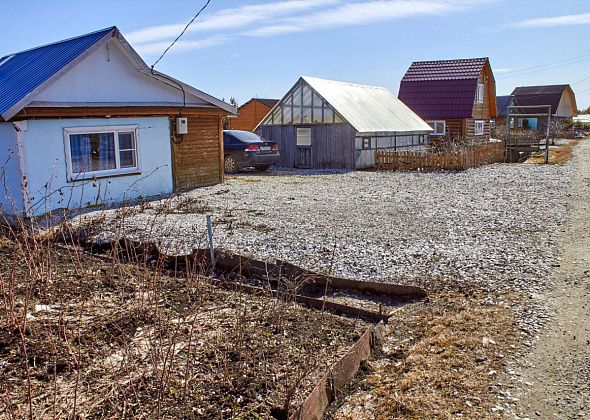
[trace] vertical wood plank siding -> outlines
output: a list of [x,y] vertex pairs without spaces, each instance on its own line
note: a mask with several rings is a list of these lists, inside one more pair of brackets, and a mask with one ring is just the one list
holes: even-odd
[[221,166],[222,142],[220,127],[222,117],[215,115],[194,115],[188,117],[188,134],[184,135],[181,142],[172,142],[173,174],[175,190],[184,190],[202,186],[214,185],[223,181],[223,170]]
[[282,125],[262,126],[258,128],[257,134],[270,141],[278,142],[281,159],[278,166],[282,167],[291,168],[295,166],[296,140],[296,128],[310,127],[312,131],[312,169],[354,169],[356,161],[354,140],[356,135],[356,130],[349,124],[322,124],[307,126]]

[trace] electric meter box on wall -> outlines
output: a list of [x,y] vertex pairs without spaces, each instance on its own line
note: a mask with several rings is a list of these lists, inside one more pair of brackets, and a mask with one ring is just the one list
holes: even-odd
[[180,135],[187,134],[188,132],[188,119],[185,117],[178,117],[176,120],[176,133]]

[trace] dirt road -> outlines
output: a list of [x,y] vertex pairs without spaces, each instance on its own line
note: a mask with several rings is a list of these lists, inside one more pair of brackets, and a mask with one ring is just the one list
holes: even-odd
[[519,416],[532,418],[563,419],[590,418],[590,140],[585,140],[576,148],[575,159],[576,173],[570,203],[572,207],[570,218],[561,239],[561,245],[564,253],[561,265],[556,269],[554,279],[555,287],[544,296],[547,304],[553,316],[535,346],[524,360],[523,387],[517,410]]

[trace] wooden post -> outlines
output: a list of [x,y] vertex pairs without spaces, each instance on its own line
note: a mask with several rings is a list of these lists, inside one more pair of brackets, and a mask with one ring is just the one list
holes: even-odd
[[547,120],[546,138],[545,145],[546,149],[545,150],[545,154],[544,163],[547,164],[549,163],[549,139],[550,133],[551,113],[551,104],[547,107],[549,108]]

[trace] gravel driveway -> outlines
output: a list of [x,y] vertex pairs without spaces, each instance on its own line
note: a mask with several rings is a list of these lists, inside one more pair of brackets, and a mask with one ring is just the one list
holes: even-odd
[[[225,184],[195,190],[173,198],[136,207],[124,217],[121,225],[127,236],[158,241],[168,250],[180,253],[206,246],[204,213],[213,214],[216,246],[264,259],[280,258],[313,270],[330,271],[336,275],[352,278],[423,285],[442,282],[461,285],[477,284],[487,290],[502,292],[520,290],[531,293],[543,290],[548,284],[551,267],[559,263],[557,238],[564,225],[572,175],[572,164],[561,165],[498,164],[456,173],[362,172],[335,173],[329,172],[275,171],[266,175],[246,174],[228,178]],[[111,234],[116,233],[116,224],[110,223]]]

